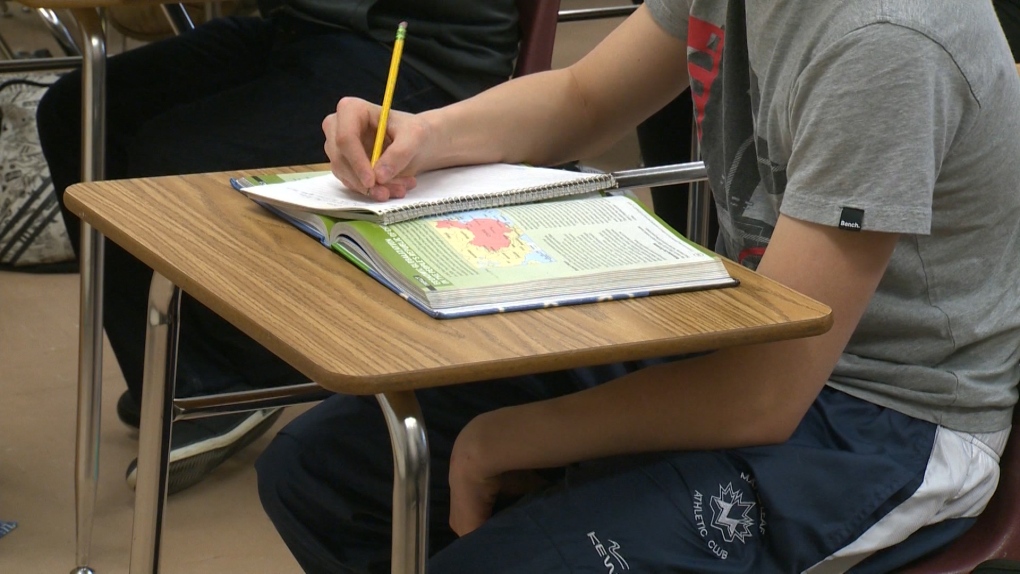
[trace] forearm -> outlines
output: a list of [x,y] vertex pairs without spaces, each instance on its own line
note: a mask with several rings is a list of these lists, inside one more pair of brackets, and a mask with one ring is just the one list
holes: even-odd
[[833,308],[833,325],[827,333],[815,337],[727,349],[700,357],[649,368],[587,390],[559,398],[495,411],[478,417],[465,429],[459,455],[497,473],[515,469],[552,467],[617,454],[652,451],[725,448],[780,442],[792,433],[830,375],[876,288],[898,238],[888,234],[855,234],[781,217],[758,271]]
[[775,358],[810,352],[814,341],[806,339],[719,351],[709,355],[649,368],[585,391],[550,400],[503,409],[489,414],[479,443],[486,445],[485,457],[504,471],[526,468],[549,468],[597,458],[637,452],[718,449],[782,442],[795,427],[791,422],[800,419],[827,378],[824,369],[807,367],[793,368]]
[[434,134],[432,150],[437,166],[501,161],[552,165],[598,154],[633,129],[636,125],[669,102],[687,86],[686,48],[683,42],[664,33],[643,8],[616,28],[608,37],[581,60],[568,68],[523,77],[503,84],[458,104],[422,114]]
[[610,145],[624,133],[623,129],[610,131],[606,125],[599,125],[594,117],[597,113],[586,104],[583,95],[579,94],[570,69],[564,69],[529,76],[496,87],[479,96],[449,107],[422,114],[436,132],[436,158],[440,165],[452,165],[494,162],[527,163],[538,165],[555,165],[583,157],[591,157]]

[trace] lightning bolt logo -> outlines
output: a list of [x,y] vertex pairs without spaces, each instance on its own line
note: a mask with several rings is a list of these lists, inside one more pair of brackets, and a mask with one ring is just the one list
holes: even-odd
[[719,496],[710,498],[713,517],[711,525],[722,533],[725,542],[732,542],[735,538],[742,542],[751,536],[751,531],[754,521],[749,515],[756,503],[743,501],[743,491],[734,491],[731,482],[724,487],[720,485]]

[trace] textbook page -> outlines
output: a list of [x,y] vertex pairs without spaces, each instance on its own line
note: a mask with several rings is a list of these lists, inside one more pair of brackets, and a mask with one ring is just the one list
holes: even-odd
[[335,241],[350,246],[349,240],[336,234],[347,234],[366,251],[373,265],[388,267],[390,276],[410,290],[421,290],[430,303],[435,305],[481,303],[506,297],[585,294],[605,290],[631,289],[643,292],[650,288],[718,279],[730,280],[717,257],[682,239],[660,223],[633,200],[626,197],[600,197],[461,212],[381,226],[360,222],[340,222],[333,228]]

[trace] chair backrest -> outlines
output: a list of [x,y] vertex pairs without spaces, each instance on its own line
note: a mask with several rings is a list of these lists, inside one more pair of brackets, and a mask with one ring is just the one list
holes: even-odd
[[521,38],[519,51],[515,66],[514,77],[550,69],[551,65],[560,5],[560,0],[517,0]]

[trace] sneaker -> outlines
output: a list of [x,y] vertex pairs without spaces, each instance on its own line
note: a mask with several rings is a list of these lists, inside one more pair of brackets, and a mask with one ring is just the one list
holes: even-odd
[[119,420],[126,425],[135,429],[140,428],[140,406],[131,395],[129,391],[124,391],[117,401],[116,410]]
[[[283,412],[282,407],[247,412],[226,414],[174,422],[170,447],[167,493],[173,494],[196,484],[218,466],[262,435],[273,425]],[[126,474],[127,483],[131,489],[135,489],[137,478],[137,458],[129,464]]]

